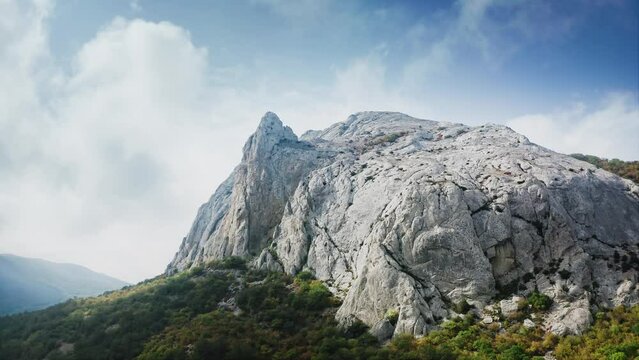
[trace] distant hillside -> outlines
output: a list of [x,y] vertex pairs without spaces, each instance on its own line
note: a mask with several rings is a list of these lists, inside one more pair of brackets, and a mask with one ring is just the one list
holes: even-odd
[[629,179],[639,184],[639,161],[624,161],[617,159],[613,159],[609,160],[604,158],[600,158],[592,155],[576,154],[571,154],[572,157],[592,164],[598,167],[622,177]]
[[27,258],[5,254],[0,254],[0,315],[8,314],[39,309],[55,304],[76,296],[80,297],[97,295],[109,290],[119,289],[128,284],[103,274],[97,273],[79,265],[56,263],[38,259]]

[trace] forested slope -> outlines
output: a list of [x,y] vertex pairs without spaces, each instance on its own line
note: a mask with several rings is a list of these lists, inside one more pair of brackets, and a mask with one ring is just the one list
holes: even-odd
[[[408,335],[396,337],[385,346],[368,334],[366,326],[355,320],[349,328],[338,328],[333,316],[339,301],[307,271],[294,278],[278,273],[266,273],[247,270],[243,261],[236,257],[169,277],[164,276],[95,298],[71,300],[42,311],[0,318],[0,359],[333,359],[532,359],[552,350],[558,359],[635,359],[639,345],[639,306],[597,313],[595,326],[583,336],[557,337],[547,333],[539,326],[528,328],[521,323],[522,318],[544,310],[548,306],[545,299],[530,297],[520,304],[519,312],[488,325],[473,316],[473,307],[463,306],[459,310],[468,314],[443,323],[441,328],[419,339]],[[388,313],[389,320],[397,321],[396,314]]]

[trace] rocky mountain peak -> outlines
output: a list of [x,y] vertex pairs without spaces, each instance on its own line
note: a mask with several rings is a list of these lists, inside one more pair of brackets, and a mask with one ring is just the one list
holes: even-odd
[[396,112],[380,112],[368,111],[354,114],[348,117],[346,121],[335,124],[325,130],[312,132],[314,136],[327,140],[366,138],[371,137],[398,132],[408,133],[428,129],[439,123],[434,121],[423,120],[414,118],[404,114]]
[[261,119],[255,134],[261,134],[259,135],[280,139],[297,140],[297,136],[293,132],[288,126],[285,126],[276,114],[272,112],[266,112],[264,116]]
[[[300,140],[272,113],[265,114],[255,134],[248,140],[242,162],[199,212],[191,229],[167,271],[179,271],[207,261],[234,255],[251,259],[253,267],[295,273],[307,269],[344,300],[336,316],[343,323],[358,319],[371,326],[373,332],[381,338],[401,333],[421,334],[437,327],[441,320],[457,316],[455,304],[466,301],[482,316],[498,308],[499,300],[540,291],[554,302],[542,325],[555,333],[579,333],[589,325],[593,308],[639,303],[639,186],[579,160],[530,143],[526,137],[502,125],[471,126],[417,119],[397,112],[361,112],[323,130],[306,132]],[[392,325],[386,317],[388,311],[399,314]]]
[[244,157],[248,159],[267,155],[271,153],[275,145],[283,141],[297,142],[299,140],[290,127],[284,126],[282,122],[276,114],[272,112],[267,112],[262,118],[256,131],[248,140],[244,147]]

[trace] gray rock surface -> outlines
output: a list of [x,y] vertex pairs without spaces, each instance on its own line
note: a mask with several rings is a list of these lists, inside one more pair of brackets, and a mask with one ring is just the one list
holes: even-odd
[[400,113],[362,112],[321,131],[308,132],[299,138],[272,113],[267,113],[245,146],[242,162],[199,211],[191,229],[166,272],[173,273],[201,263],[233,255],[251,258],[254,266],[294,274],[305,268],[311,271],[344,301],[336,316],[345,323],[356,317],[384,334],[390,331],[383,320],[389,308],[400,311],[393,333],[422,334],[453,315],[453,305],[465,299],[479,309],[494,302],[495,295],[525,295],[536,288],[555,300],[545,326],[556,332],[580,332],[590,321],[591,308],[638,302],[639,186],[584,162],[530,143],[527,138],[502,125],[469,126],[416,119]]
[[573,334],[581,335],[586,330],[587,330],[592,322],[592,317],[589,308],[590,304],[588,298],[584,296],[580,299],[569,303],[560,303],[553,307],[547,316],[545,322],[546,329],[558,335]]
[[523,326],[527,328],[533,328],[535,327],[535,323],[531,320],[529,319],[525,319],[523,322]]
[[380,320],[370,328],[370,333],[374,336],[380,341],[384,341],[390,339],[393,335],[395,330],[395,326],[386,318]]
[[513,316],[516,312],[520,310],[520,304],[525,298],[518,296],[514,296],[509,299],[500,300],[499,304],[502,315],[508,318],[509,317]]

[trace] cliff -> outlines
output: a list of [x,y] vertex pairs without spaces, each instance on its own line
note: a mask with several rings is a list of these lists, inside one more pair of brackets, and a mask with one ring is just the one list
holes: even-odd
[[[199,211],[191,229],[166,272],[173,273],[213,260],[231,256],[250,258],[254,267],[294,274],[307,268],[344,301],[336,316],[346,324],[357,318],[370,326],[380,339],[399,333],[424,334],[444,319],[456,316],[455,305],[467,300],[482,317],[517,301],[511,296],[528,294],[536,290],[553,298],[553,305],[545,317],[544,327],[556,333],[581,333],[590,323],[593,308],[638,303],[639,237],[639,186],[587,163],[528,142],[527,138],[502,125],[469,126],[416,119],[400,113],[362,112],[321,131],[310,131],[299,138],[272,113],[267,113],[245,146],[242,162]],[[389,321],[387,313],[398,313],[397,321]]]

